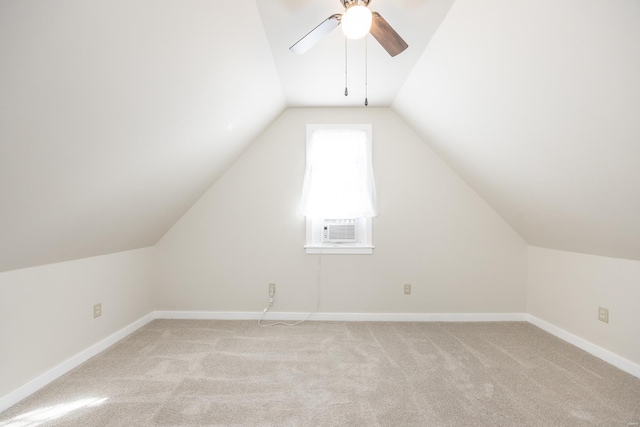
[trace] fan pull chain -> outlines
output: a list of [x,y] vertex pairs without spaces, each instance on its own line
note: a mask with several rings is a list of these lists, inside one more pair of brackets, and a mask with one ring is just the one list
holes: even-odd
[[368,107],[368,38],[366,35],[365,40],[365,98],[364,105]]
[[347,96],[348,96],[347,82],[347,39],[345,36],[345,88],[344,95]]

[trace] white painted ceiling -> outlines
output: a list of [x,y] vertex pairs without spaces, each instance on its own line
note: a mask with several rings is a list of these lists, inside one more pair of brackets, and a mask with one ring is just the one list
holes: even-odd
[[[236,0],[232,2],[148,0],[53,0],[0,0],[0,271],[121,251],[154,244],[274,118],[288,106],[356,106],[364,101],[364,41],[349,42],[348,75],[349,97],[344,97],[344,41],[339,28],[301,57],[287,48],[328,16],[341,11],[340,0]],[[391,106],[531,245],[640,260],[640,3],[636,0],[455,0],[371,0],[371,5],[409,42],[408,50],[393,59],[370,37],[368,43],[368,97],[370,106]]]
[[243,150],[285,107],[279,80],[257,8],[253,0],[216,1],[128,0],[0,0],[0,223],[0,271],[154,245]]
[[640,260],[640,2],[636,0],[547,0],[525,1],[503,0],[457,0],[393,103],[393,108],[531,245],[591,254]]
[[365,97],[365,54],[369,106],[389,106],[451,6],[454,0],[371,0],[369,6],[371,10],[376,11],[392,26],[409,45],[407,50],[392,58],[373,37],[348,41],[346,66],[349,95],[345,97],[345,39],[339,27],[301,56],[293,53],[288,48],[330,16],[345,11],[340,0],[273,0],[257,2],[287,103],[291,107],[326,106],[363,106]]

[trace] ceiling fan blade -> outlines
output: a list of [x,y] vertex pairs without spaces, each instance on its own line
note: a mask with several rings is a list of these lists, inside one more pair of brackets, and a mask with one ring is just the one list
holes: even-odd
[[372,22],[370,32],[388,53],[393,57],[402,52],[409,46],[378,12],[372,12]]
[[288,49],[297,54],[303,54],[319,41],[333,30],[340,25],[341,14],[333,14],[317,26]]

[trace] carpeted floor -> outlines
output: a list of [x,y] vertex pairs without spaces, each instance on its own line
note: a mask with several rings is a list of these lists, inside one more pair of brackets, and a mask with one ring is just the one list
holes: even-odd
[[295,327],[259,328],[254,321],[156,320],[0,415],[1,427],[64,426],[198,426],[210,425],[371,426],[626,426],[640,423],[640,380],[524,322],[448,323],[308,322]]

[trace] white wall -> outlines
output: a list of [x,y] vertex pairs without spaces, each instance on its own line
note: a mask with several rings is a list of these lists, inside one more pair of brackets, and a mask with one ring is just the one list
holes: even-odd
[[[151,275],[153,247],[31,268],[0,273],[0,398],[103,339],[151,312]],[[94,320],[92,308],[98,301],[102,303],[103,315]]]
[[[373,123],[373,154],[380,215],[374,219],[373,237],[376,248],[373,255],[323,255],[320,312],[360,312],[473,313],[524,312],[526,305],[526,246],[522,239],[481,199],[389,108],[328,109],[287,109],[157,244],[155,308],[161,310],[259,311],[265,306],[268,282],[277,283],[275,311],[310,311],[316,306],[317,255],[306,255],[303,248],[305,232],[304,219],[298,212],[305,160],[305,128],[308,123]],[[404,282],[413,284],[413,295],[405,296],[402,292]]]
[[[528,247],[528,287],[527,311],[534,316],[627,359],[640,365],[640,318],[638,314],[638,302],[640,302],[640,261],[610,258],[534,247]],[[599,305],[609,309],[609,324],[600,322],[597,317]]]

